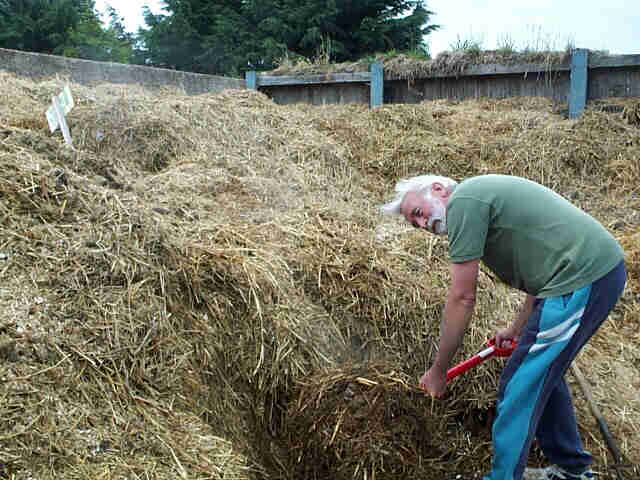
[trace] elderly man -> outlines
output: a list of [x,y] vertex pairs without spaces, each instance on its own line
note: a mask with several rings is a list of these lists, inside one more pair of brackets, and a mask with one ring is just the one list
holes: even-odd
[[546,479],[591,479],[594,474],[590,468],[593,458],[582,446],[570,393],[564,375],[572,360],[605,319],[622,293],[626,280],[623,250],[611,234],[596,220],[548,188],[523,178],[500,175],[487,175],[470,178],[458,184],[449,178],[425,175],[397,182],[395,199],[382,207],[384,213],[401,215],[414,226],[434,234],[448,236],[451,265],[451,283],[444,308],[438,353],[431,367],[420,379],[421,386],[433,396],[442,396],[446,387],[446,374],[471,319],[474,308],[480,260],[504,282],[526,293],[526,297],[512,324],[496,334],[496,342],[502,347],[508,341],[517,341],[517,345],[500,378],[497,414],[492,431],[493,449],[492,470],[485,480],[518,480],[522,478],[534,435],[546,457],[553,465],[543,471]]

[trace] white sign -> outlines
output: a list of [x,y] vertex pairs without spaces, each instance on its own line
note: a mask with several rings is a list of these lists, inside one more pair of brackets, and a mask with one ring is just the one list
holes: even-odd
[[55,132],[59,126],[61,129],[67,145],[71,145],[71,139],[68,127],[66,122],[65,117],[71,110],[74,106],[74,102],[68,84],[59,95],[52,98],[52,106],[47,110],[46,115],[49,125],[51,133]]

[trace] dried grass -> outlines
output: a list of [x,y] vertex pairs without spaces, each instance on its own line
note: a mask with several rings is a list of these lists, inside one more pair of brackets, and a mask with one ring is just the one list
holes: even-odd
[[640,102],[636,102],[625,106],[623,112],[623,118],[631,125],[640,126]]
[[[555,188],[595,215],[620,238],[628,253],[630,285],[614,315],[581,356],[598,401],[625,456],[638,465],[640,412],[635,391],[640,383],[638,257],[640,131],[620,115],[591,110],[578,121],[567,121],[545,100],[446,102],[385,106],[374,111],[360,106],[277,106],[260,93],[240,90],[188,98],[179,92],[156,93],[106,85],[94,88],[71,85],[77,106],[68,117],[76,150],[65,148],[59,133],[51,136],[43,117],[51,96],[65,85],[60,79],[37,83],[0,73],[0,230],[0,312],[0,426],[0,461],[3,475],[13,478],[373,478],[477,476],[488,468],[490,427],[501,360],[486,362],[453,383],[447,401],[433,402],[416,390],[417,379],[430,362],[437,342],[439,317],[448,282],[445,239],[425,237],[394,220],[380,218],[376,210],[397,178],[430,170],[457,178],[489,172],[521,174]],[[476,317],[457,360],[471,355],[512,315],[521,297],[482,272]],[[608,467],[606,447],[577,392],[581,428],[601,470]],[[541,460],[535,450],[530,463]]]
[[570,51],[554,51],[546,50],[526,52],[519,52],[503,50],[487,50],[461,49],[441,52],[435,59],[423,59],[404,54],[391,55],[381,55],[354,62],[332,63],[321,63],[304,60],[296,62],[286,61],[272,71],[268,72],[269,75],[300,75],[350,73],[368,71],[370,63],[376,62],[383,65],[385,78],[411,80],[435,75],[444,76],[457,76],[462,74],[468,66],[493,64],[508,65],[544,65],[550,72],[554,66],[563,65],[568,66],[570,62]]

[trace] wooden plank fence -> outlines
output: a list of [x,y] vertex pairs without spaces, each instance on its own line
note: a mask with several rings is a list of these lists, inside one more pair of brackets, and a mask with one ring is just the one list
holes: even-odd
[[[577,49],[571,55],[570,63],[555,65],[537,64],[504,65],[500,64],[468,65],[461,74],[441,73],[410,80],[385,79],[383,67],[379,62],[372,64],[369,72],[334,73],[299,76],[277,76],[254,72],[247,72],[245,78],[247,88],[263,91],[278,103],[291,103],[304,102],[317,104],[330,103],[368,103],[372,109],[385,103],[405,103],[418,102],[422,99],[445,98],[455,95],[457,99],[485,96],[496,98],[518,95],[539,95],[541,91],[555,99],[565,99],[569,106],[569,118],[578,118],[584,110],[587,101],[607,97],[640,97],[640,55],[589,56],[589,50]],[[548,78],[559,78],[553,85],[535,86],[531,82],[554,83]],[[394,92],[400,88],[405,90],[401,93]],[[506,81],[510,88],[504,87]]]

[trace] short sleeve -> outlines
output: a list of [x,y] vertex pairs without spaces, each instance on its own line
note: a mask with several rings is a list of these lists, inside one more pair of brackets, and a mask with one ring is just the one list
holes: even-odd
[[460,263],[483,258],[485,245],[489,225],[491,208],[489,204],[467,197],[451,199],[447,207],[447,228],[451,263]]

